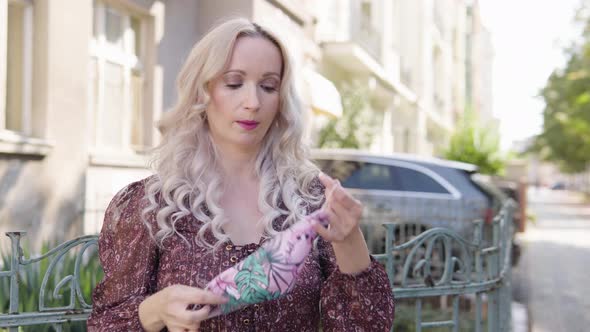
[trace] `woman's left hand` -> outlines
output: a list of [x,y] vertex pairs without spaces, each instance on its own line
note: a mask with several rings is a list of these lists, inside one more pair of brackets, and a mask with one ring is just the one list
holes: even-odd
[[363,206],[361,202],[350,195],[341,185],[339,181],[331,178],[324,173],[320,173],[319,179],[325,185],[325,193],[326,199],[324,204],[321,209],[328,214],[329,224],[327,228],[319,224],[315,224],[314,228],[316,232],[326,240],[331,242],[340,271],[347,274],[356,274],[368,268],[371,263],[367,246],[359,226],[363,210]]
[[321,209],[329,215],[330,224],[328,228],[317,225],[316,230],[325,240],[335,243],[341,242],[345,242],[349,239],[351,235],[355,235],[359,230],[359,224],[363,209],[362,203],[353,197],[343,188],[338,180],[333,179],[324,173],[320,173],[319,178],[322,183],[325,187],[325,195],[326,199]]

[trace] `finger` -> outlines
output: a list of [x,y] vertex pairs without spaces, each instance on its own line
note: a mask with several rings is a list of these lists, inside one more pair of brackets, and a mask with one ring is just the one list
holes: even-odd
[[314,228],[318,234],[328,241],[339,241],[343,239],[344,230],[343,232],[343,226],[339,225],[340,221],[338,221],[336,215],[331,209],[323,211],[327,214],[330,221],[329,227],[327,228],[320,225],[319,224],[320,228]]
[[[342,207],[336,209],[332,209],[328,214],[331,219],[330,228],[327,229],[331,232],[329,237],[332,242],[337,241],[341,241],[348,237],[351,233],[358,229],[360,222],[360,215],[363,213],[360,210],[359,213],[352,213],[346,210]],[[339,204],[335,204],[336,208]]]
[[188,331],[193,332],[197,332],[199,327],[200,326],[193,324],[195,323],[183,323],[175,322],[175,324],[170,326],[166,326],[167,330],[171,332],[184,332]]
[[329,242],[336,240],[334,234],[329,230],[323,226],[319,224],[314,224],[313,227],[317,234],[319,235],[325,240]]
[[186,332],[198,332],[198,330],[199,326],[194,327],[193,325],[193,327],[185,328],[181,328],[181,331]]
[[337,182],[333,179],[321,171],[318,177],[322,183],[325,187],[325,191],[326,201],[328,201],[331,196],[333,190],[337,184]]
[[348,207],[338,201],[334,201],[330,207],[330,210],[333,212],[335,220],[335,224],[345,224],[343,225],[353,224],[355,225],[359,223],[362,212],[362,206],[358,206]]
[[338,183],[333,192],[333,196],[328,207],[332,207],[336,211],[342,209],[350,213],[354,219],[359,219],[362,213],[363,207],[361,202],[357,199],[352,196],[346,189],[342,187],[338,180]]
[[356,208],[361,203],[357,200],[349,193],[339,184],[338,185],[334,190],[332,194],[332,202],[338,202],[348,210],[352,210]]
[[343,188],[339,180],[334,180],[335,184],[331,189],[326,195],[326,201],[324,205],[327,209],[336,203],[334,202],[340,202],[340,204],[344,206],[347,210],[354,211],[361,202],[357,200],[344,188]]
[[176,325],[183,328],[185,330],[193,330],[198,329],[200,322],[207,318],[210,311],[210,306],[207,305],[200,309],[195,311],[184,311],[178,314],[175,321]]
[[191,322],[195,323],[199,323],[207,318],[210,312],[211,308],[212,307],[208,305],[196,311],[191,312],[190,314],[190,318]]
[[346,235],[354,225],[355,221],[346,210],[345,210],[341,209],[332,209],[332,214],[335,221],[331,223],[331,227],[328,229],[337,236],[340,235]]
[[179,293],[179,299],[194,304],[222,304],[227,303],[228,299],[222,296],[216,294],[210,291],[194,287],[190,287],[186,286],[183,290],[184,291]]

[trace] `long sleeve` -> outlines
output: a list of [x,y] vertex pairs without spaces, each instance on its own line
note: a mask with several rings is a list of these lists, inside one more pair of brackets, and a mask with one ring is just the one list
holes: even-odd
[[144,192],[144,185],[142,181],[132,183],[115,195],[106,210],[104,222],[99,238],[99,256],[104,272],[104,279],[98,284],[93,293],[93,310],[88,320],[87,326],[89,331],[143,331],[139,320],[138,311],[139,304],[153,291],[155,280],[155,270],[157,263],[157,246],[140,218],[142,206],[141,202]]
[[[328,242],[320,238],[318,241],[319,261],[321,267],[323,278],[320,303],[321,309],[321,318],[323,331],[390,331],[393,324],[395,304],[388,277],[383,266],[371,256],[371,264],[367,269],[355,275],[344,274],[339,270],[332,245]],[[316,177],[311,184],[311,191],[317,194],[323,195],[325,188]],[[321,207],[323,200],[319,205],[308,206],[307,213],[312,213]]]
[[355,275],[350,275],[340,272],[337,264],[332,245],[320,238],[318,245],[320,263],[324,279],[321,290],[321,318],[324,331],[390,331],[394,317],[394,299],[387,275],[383,266],[371,256],[371,265],[365,270]]

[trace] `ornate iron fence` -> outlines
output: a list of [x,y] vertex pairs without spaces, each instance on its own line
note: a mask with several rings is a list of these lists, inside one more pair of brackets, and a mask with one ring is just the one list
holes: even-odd
[[[450,327],[454,331],[459,331],[459,300],[461,296],[475,295],[475,331],[479,332],[483,330],[483,296],[487,298],[487,331],[511,331],[511,260],[512,238],[514,227],[513,220],[514,202],[508,201],[493,220],[491,246],[483,247],[483,221],[476,221],[472,241],[468,241],[447,228],[433,228],[422,233],[409,241],[395,246],[396,223],[383,224],[386,229],[386,253],[374,256],[385,264],[396,300],[415,299],[415,330],[419,332],[424,328],[439,327]],[[424,322],[422,318],[422,307],[424,298],[452,296],[452,319],[443,321]]]
[[[20,242],[26,232],[9,232],[5,234],[11,239],[10,270],[0,272],[0,279],[8,278],[10,283],[9,290],[9,305],[7,314],[0,314],[0,327],[7,327],[9,332],[18,331],[18,326],[24,326],[44,324],[52,324],[57,332],[62,330],[62,324],[74,321],[85,321],[90,313],[91,306],[82,295],[80,279],[80,267],[87,251],[92,246],[97,247],[98,236],[83,236],[61,244],[42,255],[34,258],[26,259]],[[19,312],[19,283],[24,268],[48,261],[38,293],[38,311],[32,312]],[[66,275],[61,278],[60,264],[68,254],[72,253],[74,249],[77,249],[73,271],[66,271]],[[62,299],[61,293],[65,291],[69,292],[69,300],[66,306],[52,306],[49,302],[47,296],[48,291],[52,292],[52,299]],[[56,278],[60,279],[53,283],[53,290],[48,289],[50,278]]]
[[[487,300],[487,332],[510,331],[511,311],[511,243],[514,225],[512,219],[514,204],[510,201],[493,220],[492,246],[483,247],[483,222],[476,221],[472,240],[467,240],[446,228],[432,228],[401,244],[396,244],[396,223],[385,223],[386,235],[386,252],[374,256],[385,264],[396,300],[415,299],[415,331],[421,331],[426,328],[439,327],[449,327],[454,331],[459,331],[460,296],[475,295],[475,331],[483,331],[484,295]],[[0,280],[6,278],[10,279],[8,313],[0,314],[0,327],[8,328],[9,332],[18,331],[18,327],[51,323],[56,331],[61,331],[64,323],[86,320],[92,308],[81,293],[80,267],[88,248],[97,245],[97,236],[84,236],[64,243],[38,257],[26,259],[21,244],[25,232],[10,232],[6,234],[11,240],[10,270],[0,271]],[[49,260],[38,295],[38,312],[19,312],[19,280],[23,268],[44,260]],[[73,270],[56,282],[52,293],[54,298],[59,298],[62,290],[69,285],[69,303],[64,306],[49,306],[46,297],[48,282],[61,260],[76,247],[75,264]],[[423,302],[426,297],[452,297],[452,320],[423,322]]]

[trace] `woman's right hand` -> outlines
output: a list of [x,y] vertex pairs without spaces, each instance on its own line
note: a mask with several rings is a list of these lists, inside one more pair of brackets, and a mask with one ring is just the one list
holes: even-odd
[[[145,299],[139,306],[139,316],[141,323],[146,331],[159,331],[165,327],[171,332],[197,331],[201,322],[207,318],[210,310],[210,305],[216,305],[226,303],[227,299],[209,291],[198,288],[182,285],[172,285],[161,290]],[[194,304],[205,306],[198,310],[189,310],[189,306]]]

